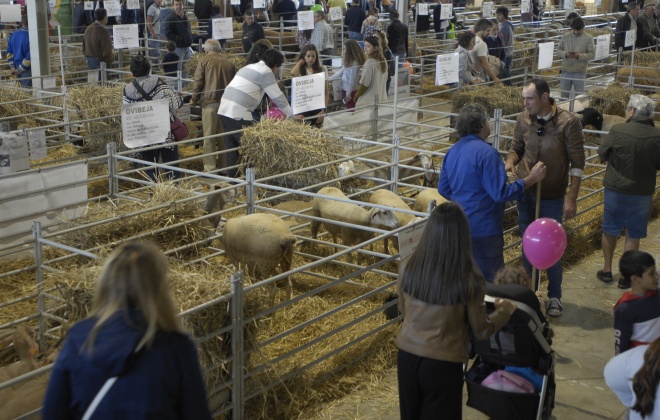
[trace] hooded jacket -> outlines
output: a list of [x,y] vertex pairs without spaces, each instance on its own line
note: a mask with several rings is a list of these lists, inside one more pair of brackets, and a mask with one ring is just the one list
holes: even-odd
[[123,313],[118,313],[107,321],[97,334],[91,355],[84,345],[97,319],[86,319],[74,325],[68,333],[65,343],[53,369],[48,388],[42,414],[44,419],[80,419],[107,379],[116,376],[120,376],[97,407],[93,419],[119,418],[123,420],[140,419],[210,419],[206,398],[206,394],[194,345],[190,338],[178,332],[158,332],[151,346],[142,348],[139,352],[133,353],[144,332],[138,317],[133,312],[129,320]]

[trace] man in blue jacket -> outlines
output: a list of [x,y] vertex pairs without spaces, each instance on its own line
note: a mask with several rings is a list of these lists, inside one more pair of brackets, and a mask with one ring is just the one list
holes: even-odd
[[492,282],[497,271],[504,265],[503,252],[504,243],[503,232],[503,219],[506,202],[518,200],[525,190],[545,178],[546,169],[544,163],[539,161],[525,178],[509,183],[503,160],[498,151],[485,141],[490,134],[489,117],[484,107],[477,104],[468,104],[459,111],[456,122],[456,129],[461,138],[447,153],[443,161],[438,189],[440,194],[448,199],[459,203],[465,211],[470,225],[474,259],[488,282]]
[[21,19],[21,28],[10,36],[7,48],[7,58],[11,73],[17,77],[19,83],[24,87],[32,87],[32,81],[30,47],[27,15],[23,15]]

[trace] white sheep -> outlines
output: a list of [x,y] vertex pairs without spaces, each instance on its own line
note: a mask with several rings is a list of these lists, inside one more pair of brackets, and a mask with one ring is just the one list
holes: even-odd
[[[410,208],[401,198],[391,191],[382,189],[374,191],[370,198],[369,202],[373,204],[377,204],[405,210],[410,210]],[[414,215],[407,213],[395,211],[399,225],[403,226],[408,224],[415,219]],[[397,237],[392,237],[392,242],[396,250],[399,250]],[[385,253],[389,253],[388,239],[386,237],[384,247]]]
[[[344,177],[372,169],[374,170],[360,175],[360,177],[378,178],[389,181],[391,177],[391,167],[379,167],[379,164],[370,162],[362,162],[354,160],[349,160],[338,164],[338,173],[339,177]],[[425,185],[433,182],[434,172],[432,155],[424,153],[418,153],[411,151],[401,150],[399,164],[423,169]],[[410,178],[420,174],[421,170],[409,168],[400,168],[399,173],[399,179],[410,182]],[[381,161],[387,164],[391,162],[391,152],[388,151],[387,156],[385,153],[371,154],[364,158]]]
[[[347,223],[378,228],[384,228],[391,229],[399,227],[399,222],[393,211],[374,208],[368,210],[356,204],[336,201],[320,197],[315,197],[312,203],[312,216],[330,220],[334,220]],[[340,237],[345,246],[354,246],[373,238],[374,233],[357,228],[348,227],[334,224],[328,221],[321,222],[314,219],[311,223],[312,238],[316,239],[321,223],[332,236],[333,242],[337,243],[336,238]],[[339,189],[332,187],[326,187],[319,190],[318,195],[348,199]],[[358,265],[362,260],[362,255],[358,252]],[[349,255],[349,262],[352,262],[352,255]]]
[[[222,233],[221,241],[227,256],[237,265],[241,263],[247,265],[247,272],[258,279],[266,278],[274,275],[279,265],[281,272],[290,271],[292,264],[294,247],[296,239],[285,222],[274,214],[259,213],[231,218],[226,222],[220,222],[216,235]],[[291,298],[292,288],[290,279],[285,277],[286,297],[287,301]],[[271,307],[274,303],[277,286],[273,282],[270,294]]]
[[0,411],[0,420],[10,420],[19,418],[40,408],[43,404],[50,374],[42,374],[41,376],[28,380],[3,391],[11,392],[6,398],[2,398],[2,408]]
[[[206,192],[212,190],[216,192],[207,195],[204,210],[205,214],[214,214],[223,210],[226,204],[235,202],[237,197],[237,188],[228,189],[232,185],[226,182],[213,183],[202,181],[203,192],[204,190]],[[218,226],[221,218],[219,215],[214,215],[208,219],[214,229]]]
[[20,361],[0,368],[0,383],[2,383],[31,371],[38,367],[36,356],[39,350],[39,346],[33,338],[31,332],[26,328],[17,328],[10,336],[0,341],[0,348],[8,347],[13,342],[13,348],[20,357]]
[[418,212],[427,213],[429,209],[428,208],[431,201],[436,200],[436,206],[441,204],[447,201],[436,189],[428,188],[423,190],[416,196],[416,200],[413,207],[413,210]]

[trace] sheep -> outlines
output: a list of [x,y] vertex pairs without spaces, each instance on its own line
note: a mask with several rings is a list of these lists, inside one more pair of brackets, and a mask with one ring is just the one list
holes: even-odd
[[[406,210],[410,210],[410,207],[398,196],[394,193],[388,190],[376,190],[371,196],[369,202],[373,204],[377,204]],[[403,226],[408,224],[415,219],[414,215],[408,213],[398,212],[395,211],[399,225]],[[388,240],[390,238],[385,238],[384,248],[385,253],[389,253]],[[394,248],[398,250],[398,239],[393,236],[392,241]]]
[[[377,178],[389,181],[391,177],[391,167],[377,167],[381,165],[375,163],[367,162],[363,163],[355,160],[348,160],[338,165],[338,173],[339,177],[345,177],[356,173],[373,170],[359,176],[366,177]],[[425,153],[417,153],[412,151],[402,150],[400,153],[400,164],[408,166],[416,166],[424,170],[424,184],[432,183],[434,175],[433,159],[432,155]],[[408,178],[419,175],[420,171],[415,169],[407,168],[400,168],[399,173],[399,179],[409,182]],[[386,155],[382,153],[369,155],[364,158],[381,161],[387,163],[391,162],[391,152]]]
[[[312,216],[358,225],[391,229],[399,227],[398,219],[393,211],[374,208],[368,210],[356,204],[336,201],[320,197],[315,197],[312,203]],[[332,223],[313,220],[311,224],[312,239],[316,239],[321,223],[332,236],[333,242],[337,244],[336,237],[340,237],[344,245],[353,246],[373,238],[375,233],[355,228],[337,225]],[[318,195],[348,199],[339,189],[332,187],[326,187],[319,190]],[[358,252],[358,265],[362,260],[362,255]],[[349,262],[353,262],[352,255],[349,255]]]
[[[274,275],[278,264],[282,272],[290,271],[292,263],[294,246],[296,242],[295,236],[291,233],[287,224],[276,215],[264,213],[258,213],[233,218],[219,224],[216,234],[222,234],[221,242],[227,255],[236,265],[242,263],[247,265],[248,273],[256,278],[261,279]],[[290,300],[292,293],[292,285],[290,279],[285,277],[286,300]],[[273,307],[277,288],[276,284],[272,283],[270,294],[270,302]]]
[[442,197],[436,189],[428,188],[423,190],[416,196],[416,200],[413,207],[413,210],[419,212],[426,213],[430,210],[428,208],[431,201],[435,200],[436,206],[441,204],[447,201],[444,197]]
[[0,420],[8,420],[15,419],[30,413],[40,408],[43,404],[50,375],[46,374],[42,374],[41,376],[31,379],[7,389],[3,390],[9,392],[6,398],[1,399],[2,410],[0,410]]
[[[204,211],[207,214],[213,214],[222,211],[227,203],[232,203],[236,201],[237,192],[237,188],[227,189],[231,184],[224,182],[214,183],[203,181],[202,182],[203,191],[213,190],[217,192],[207,195]],[[217,227],[221,218],[219,215],[214,215],[208,219],[213,229]]]
[[[579,112],[582,116],[582,120],[581,122],[583,127],[590,125],[599,131],[604,131],[607,133],[602,133],[597,137],[593,136],[591,137],[592,141],[585,142],[586,145],[596,147],[600,145],[603,139],[607,136],[613,125],[625,122],[625,118],[616,115],[602,114],[594,108],[585,108],[583,111]],[[594,152],[592,149],[587,149],[587,156],[592,156]]]
[[0,383],[2,383],[33,370],[39,366],[36,357],[39,347],[33,338],[31,332],[26,328],[17,328],[12,335],[4,339],[0,343],[0,347],[4,347],[12,343],[16,353],[20,356],[20,361],[4,367],[0,368]]

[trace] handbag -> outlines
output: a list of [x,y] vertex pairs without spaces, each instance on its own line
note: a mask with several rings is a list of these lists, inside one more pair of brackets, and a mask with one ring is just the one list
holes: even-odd
[[[170,116],[174,118],[170,122],[170,130],[177,142],[185,139],[189,135],[189,131],[185,123],[180,120],[175,114]],[[145,100],[149,101],[153,99],[152,95],[146,93],[136,80],[133,80],[133,84],[136,89]]]

